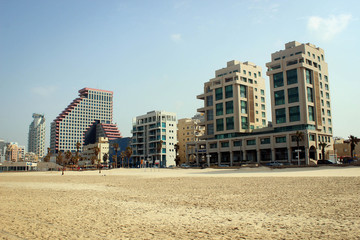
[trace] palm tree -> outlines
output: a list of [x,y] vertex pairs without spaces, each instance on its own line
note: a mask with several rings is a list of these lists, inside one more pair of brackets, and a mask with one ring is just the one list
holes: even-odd
[[176,152],[176,156],[175,160],[176,166],[178,166],[180,161],[180,157],[178,155],[179,148],[180,148],[179,144],[175,144],[174,147]]
[[325,148],[328,146],[327,143],[322,142],[318,145],[321,147],[322,155],[322,160],[325,160]]
[[65,165],[64,167],[65,163],[64,160],[64,156],[62,155],[62,151],[59,151],[57,156],[56,159],[56,163],[58,164],[62,164],[62,175],[64,175],[64,171]]
[[103,156],[103,162],[106,163],[107,163],[108,158],[108,154],[106,152]]
[[133,151],[131,147],[127,147],[125,153],[125,154],[127,158],[127,164],[129,168],[129,165],[130,159],[133,153]]
[[119,144],[118,143],[114,143],[113,146],[114,150],[116,154],[114,155],[116,156],[115,159],[115,166],[117,169],[117,162],[118,152]]
[[72,152],[71,154],[70,150],[69,150],[65,152],[65,158],[67,161],[69,163],[72,156]]
[[47,148],[47,154],[44,158],[44,162],[50,162],[50,160],[51,152],[50,154],[51,149],[49,148]]
[[299,146],[301,141],[303,141],[304,137],[304,133],[300,131],[296,131],[295,136],[296,142],[297,142],[298,158],[298,165],[300,165],[300,154],[299,149],[300,151],[299,147],[300,148]]
[[120,155],[121,161],[121,167],[124,167],[124,159],[126,155],[124,151],[121,151]]
[[356,144],[360,141],[360,139],[359,139],[356,137],[352,135],[349,136],[349,141],[351,149],[351,156],[353,160],[354,158],[354,152]]
[[99,173],[101,173],[100,166],[100,162],[101,160],[98,156],[100,151],[99,146],[98,148],[97,146],[93,148],[94,154],[95,159],[94,157],[94,164],[96,160],[97,163],[97,167],[99,168]]

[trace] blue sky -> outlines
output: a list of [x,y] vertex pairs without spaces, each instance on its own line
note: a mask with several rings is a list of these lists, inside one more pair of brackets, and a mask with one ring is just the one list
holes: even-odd
[[[47,125],[47,143],[49,139],[49,124],[78,94],[78,90],[84,87],[98,88],[114,91],[114,118],[123,136],[130,136],[132,118],[152,110],[162,110],[176,112],[179,118],[192,117],[203,103],[195,97],[203,91],[203,84],[214,76],[215,70],[225,67],[229,60],[251,61],[263,68],[263,75],[267,81],[265,64],[270,61],[271,53],[283,49],[285,43],[295,40],[304,43],[310,42],[324,49],[328,65],[332,104],[334,136],[346,137],[351,134],[360,137],[359,121],[360,117],[358,94],[360,85],[357,71],[360,53],[359,48],[360,26],[359,21],[360,3],[356,1],[271,1],[264,0],[242,1],[131,1],[68,0],[56,1],[0,0],[0,94],[1,110],[0,139],[27,144],[28,128],[34,112],[45,114]],[[270,99],[268,98],[268,120],[270,120]]]

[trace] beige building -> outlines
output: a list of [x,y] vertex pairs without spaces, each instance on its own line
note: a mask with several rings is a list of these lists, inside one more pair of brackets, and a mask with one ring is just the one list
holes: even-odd
[[239,136],[243,133],[247,133],[254,129],[265,127],[267,125],[265,91],[265,81],[262,77],[262,71],[260,67],[250,62],[241,62],[233,60],[227,63],[227,67],[215,71],[215,77],[204,84],[204,93],[197,96],[198,99],[204,100],[204,107],[197,110],[205,115],[204,125],[206,129],[203,139],[209,139],[214,138],[219,139]]
[[200,136],[201,137],[204,133],[205,127],[201,125],[201,124],[203,117],[201,114],[201,117],[197,117],[180,119],[178,121],[178,128],[177,132],[179,149],[178,152],[180,160],[180,164],[185,163],[186,161],[186,144],[190,142],[198,141]]
[[[242,162],[266,163],[272,161],[286,162],[292,164],[310,164],[312,160],[322,159],[320,143],[326,143],[326,159],[333,148],[331,107],[328,71],[323,50],[311,44],[301,44],[294,41],[284,45],[285,49],[271,54],[271,62],[266,64],[268,69],[267,74],[270,79],[270,87],[272,118],[272,127],[266,127],[266,117],[259,114],[266,110],[265,103],[262,99],[265,95],[265,89],[263,81],[252,79],[254,86],[241,80],[243,76],[232,76],[228,78],[221,74],[233,74],[232,66],[237,65],[235,61],[229,62],[228,67],[221,72],[216,72],[217,77],[224,77],[220,79],[215,78],[205,84],[205,93],[198,96],[198,98],[204,100],[204,107],[197,110],[205,113],[205,121],[206,133],[203,141],[188,144],[187,161],[192,156],[196,157],[197,162],[203,161],[205,157],[207,162],[211,164],[224,164],[235,165]],[[230,86],[233,80],[233,88],[234,124],[230,124],[230,129],[223,126],[229,123],[228,116],[224,116],[224,111],[217,114],[219,109],[225,105],[227,101],[226,96],[226,86]],[[296,138],[296,132],[301,132],[303,136],[298,148]],[[240,62],[240,73],[250,75],[249,69],[243,70]],[[255,69],[259,69],[256,65],[250,64]],[[257,78],[262,74],[259,70]],[[191,150],[191,146],[194,146],[195,151]],[[225,96],[220,94],[225,90]],[[216,93],[219,93],[219,97],[215,97]],[[221,90],[217,90],[220,86]]]
[[25,147],[23,146],[19,146],[16,142],[12,142],[8,144],[6,148],[5,159],[7,161],[15,162],[24,161],[25,153]]
[[100,159],[101,163],[105,162],[103,160],[105,154],[107,154],[109,157],[109,143],[108,138],[102,137],[100,137],[96,143],[92,144],[85,145],[83,146],[83,150],[81,154],[83,161],[85,161],[89,163],[94,155],[94,148],[97,147],[98,147],[100,151],[99,152],[97,158],[98,159]]

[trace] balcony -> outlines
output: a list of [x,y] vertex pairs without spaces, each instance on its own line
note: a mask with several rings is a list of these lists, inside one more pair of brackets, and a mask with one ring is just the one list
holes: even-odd
[[199,99],[204,100],[205,98],[205,94],[203,93],[199,95],[197,95],[197,99]]
[[198,108],[197,111],[197,112],[204,113],[205,113],[205,107],[200,107],[202,108]]

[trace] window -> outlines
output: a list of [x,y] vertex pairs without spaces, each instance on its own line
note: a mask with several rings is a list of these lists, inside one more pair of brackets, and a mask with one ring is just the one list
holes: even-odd
[[225,88],[225,98],[229,98],[233,97],[233,86],[231,85],[227,86]]
[[324,106],[324,102],[325,101],[321,100],[321,105]]
[[297,77],[297,69],[291,69],[293,70],[289,70],[286,72],[287,78],[287,83],[288,85],[297,83],[298,82]]
[[282,137],[276,137],[276,143],[286,143],[286,136]]
[[254,72],[254,77],[257,78],[257,74],[255,73]]
[[266,126],[266,120],[264,118],[262,121],[262,125],[265,126]]
[[226,107],[226,114],[232,114],[233,112],[233,101],[229,101],[225,103]]
[[217,143],[211,143],[209,147],[212,148],[217,148]]
[[212,108],[211,110],[207,110],[207,120],[210,121],[214,119],[213,112]]
[[325,90],[329,90],[329,88],[328,84],[325,84]]
[[312,84],[312,71],[308,69],[305,70],[306,76],[306,81],[308,84]]
[[284,90],[279,90],[281,91],[275,91],[274,93],[275,101],[275,105],[280,105],[285,104]]
[[261,97],[261,102],[264,103],[265,102],[265,98],[263,97]]
[[320,82],[320,87],[322,90],[323,87],[322,82]]
[[262,96],[263,95],[264,97],[265,94],[263,89],[260,90]]
[[329,110],[327,110],[327,115],[330,116],[331,116],[331,111]]
[[266,116],[265,112],[262,112],[262,117],[265,118]]
[[281,108],[283,109],[276,109],[275,111],[276,119],[276,123],[278,124],[285,123],[286,121],[286,113],[285,108]]
[[326,98],[329,99],[330,99],[329,94],[330,93],[326,93]]
[[312,106],[308,106],[309,121],[314,121],[315,117],[314,116],[314,107]]
[[229,147],[229,142],[222,142],[221,145],[222,149],[223,148]]
[[332,123],[331,119],[328,119],[328,124],[331,125]]
[[246,101],[242,101],[241,99],[241,113],[242,113],[246,114],[247,112],[247,102]]
[[213,96],[207,96],[206,98],[206,102],[207,106],[213,106]]
[[256,140],[254,139],[250,140],[245,141],[247,142],[247,145],[256,145]]
[[242,142],[240,141],[234,141],[233,144],[233,146],[241,146],[242,144]]
[[207,124],[207,135],[213,135],[214,133],[214,125],[212,124]]
[[292,103],[300,101],[299,100],[298,87],[294,87],[296,88],[289,88],[288,91],[288,103]]
[[290,122],[299,121],[300,121],[300,107],[298,106],[294,106],[296,107],[289,107],[289,114]]
[[328,78],[325,74],[324,76],[325,82],[328,82]]
[[315,141],[315,135],[311,134],[309,136],[310,141]]
[[246,90],[247,90],[246,87],[247,86],[241,85],[240,86],[240,97],[245,98],[247,97]]
[[262,72],[258,71],[258,76],[261,77],[261,73]]
[[279,87],[284,86],[283,79],[283,73],[281,72],[282,73],[278,73],[273,75],[274,87],[275,88]]
[[308,87],[307,87],[307,92],[308,100],[309,102],[313,102],[313,93],[312,88]]
[[265,104],[261,104],[261,109],[264,110],[265,110]]
[[222,88],[219,88],[215,89],[215,96],[216,100],[221,100],[223,97],[223,92]]
[[248,129],[248,118],[247,117],[243,117],[242,115],[241,120],[241,125],[242,129]]
[[243,74],[246,74],[246,70],[243,70]]
[[224,129],[224,120],[222,119],[217,119],[216,122],[216,131],[223,131]]
[[[248,82],[252,84],[253,82],[253,80],[252,79],[248,79]],[[250,72],[249,71],[249,73],[250,73]]]
[[216,104],[216,116],[224,115],[223,114],[223,103],[220,103]]
[[260,143],[263,144],[270,144],[270,138],[262,138],[261,140],[260,138]]
[[251,72],[250,71],[248,72],[249,76],[251,76]]
[[328,129],[330,134],[332,134],[332,128],[330,126]]
[[234,117],[229,117],[227,118],[226,119],[226,129],[229,130],[233,130],[234,128]]

